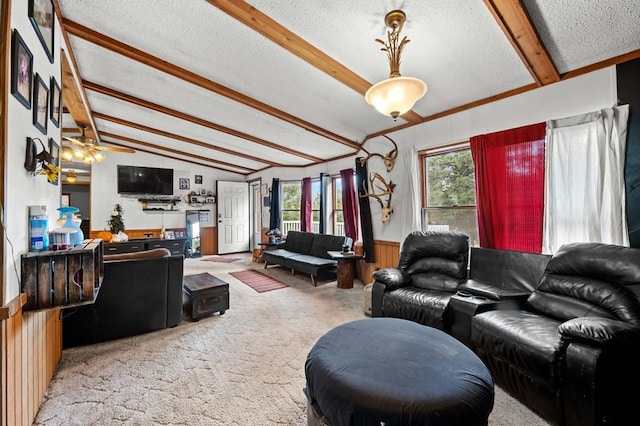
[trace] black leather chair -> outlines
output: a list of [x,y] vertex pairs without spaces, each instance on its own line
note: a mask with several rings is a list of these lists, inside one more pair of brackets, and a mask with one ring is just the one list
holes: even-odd
[[552,424],[559,425],[625,425],[638,424],[637,385],[640,381],[640,250],[611,245],[592,243],[576,243],[563,246],[549,261],[539,285],[528,298],[523,309],[496,310],[478,314],[472,318],[471,338],[477,353],[491,371],[497,384]]
[[392,317],[405,319],[447,331],[446,312],[449,301],[461,283],[466,281],[469,251],[468,235],[458,232],[437,232],[429,231],[425,232],[415,231],[406,237],[401,248],[398,267],[380,269],[373,273],[374,282],[372,289],[372,317]]
[[182,306],[183,256],[173,256],[165,247],[141,252],[111,255],[104,255],[104,279],[94,304],[63,309],[63,348],[106,341],[176,326],[182,319]]

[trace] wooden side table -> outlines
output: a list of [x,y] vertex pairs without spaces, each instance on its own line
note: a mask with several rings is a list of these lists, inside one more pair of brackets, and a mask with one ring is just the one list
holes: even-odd
[[343,289],[349,289],[353,288],[353,284],[355,273],[355,264],[357,260],[364,258],[362,255],[356,255],[352,252],[345,253],[338,251],[327,251],[328,255],[333,259],[337,261],[337,287]]

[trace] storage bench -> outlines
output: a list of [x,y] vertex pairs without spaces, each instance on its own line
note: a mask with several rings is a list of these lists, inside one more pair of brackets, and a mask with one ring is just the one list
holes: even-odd
[[183,282],[183,310],[193,321],[197,321],[202,318],[218,311],[222,316],[229,307],[229,284],[218,278],[207,273],[202,273],[194,275],[185,276]]

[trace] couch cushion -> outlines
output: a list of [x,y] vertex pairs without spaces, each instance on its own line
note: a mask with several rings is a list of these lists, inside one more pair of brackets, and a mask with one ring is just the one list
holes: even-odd
[[418,260],[425,258],[436,257],[448,259],[462,265],[455,277],[463,280],[467,278],[467,270],[469,249],[468,244],[468,235],[454,231],[442,232],[426,231],[428,232],[414,231],[406,237],[402,244],[398,267],[405,270]]
[[337,263],[335,260],[321,258],[309,255],[295,255],[286,259],[284,266],[293,270],[312,275],[317,275],[320,270],[336,267]]
[[309,254],[319,257],[329,259],[330,257],[327,252],[330,251],[341,251],[342,247],[345,242],[345,237],[341,236],[330,235],[324,234],[315,234],[313,240],[311,248]]
[[287,258],[298,255],[298,253],[284,249],[277,249],[273,250],[267,250],[263,251],[262,255],[262,259],[266,262],[274,264],[278,264],[284,266],[284,263]]
[[405,272],[411,275],[422,273],[431,273],[455,277],[457,282],[461,282],[466,278],[467,272],[467,265],[457,261],[441,257],[426,257],[417,260],[405,268]]
[[482,313],[474,316],[472,322],[471,338],[474,345],[480,350],[491,354],[541,382],[553,387],[560,386],[562,364],[566,348],[558,331],[559,321],[529,312],[517,310],[499,310]]
[[411,285],[418,288],[423,289],[437,290],[451,293],[455,293],[459,285],[460,281],[448,275],[438,273],[426,272],[424,273],[419,273],[411,275]]
[[453,293],[434,290],[426,290],[414,287],[403,287],[390,292],[386,292],[382,302],[382,310],[385,317],[392,317],[404,319],[440,329],[444,329],[446,308]]
[[289,231],[286,238],[284,248],[289,251],[298,253],[303,254],[310,254],[312,244],[315,234],[310,232],[293,231]]

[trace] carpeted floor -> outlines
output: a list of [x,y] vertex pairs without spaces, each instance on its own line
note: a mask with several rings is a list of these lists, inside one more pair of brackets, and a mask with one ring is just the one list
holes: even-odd
[[214,256],[203,258],[200,260],[205,261],[221,263],[232,263],[237,261],[241,259],[242,258],[237,257],[221,256],[216,255]]
[[[357,280],[353,289],[337,289],[335,281],[323,283],[314,288],[308,276],[291,274],[288,270],[277,268],[262,269],[264,265],[251,262],[251,254],[245,254],[240,261],[230,263],[202,262],[198,259],[185,259],[185,275],[207,272],[229,282],[230,308],[223,316],[217,314],[196,322],[184,321],[174,328],[110,342],[64,350],[61,361],[36,418],[34,425],[292,425],[301,426],[306,424],[306,400],[302,390],[305,382],[304,365],[307,353],[320,336],[339,324],[364,317],[362,312],[363,284]],[[493,426],[514,425],[540,426],[547,424],[496,387],[496,400],[489,424]],[[289,284],[288,288],[259,294],[229,274],[246,268],[255,268]]]
[[288,287],[282,282],[259,271],[252,269],[243,271],[231,272],[230,275],[236,278],[243,283],[254,289],[256,292],[260,293]]

